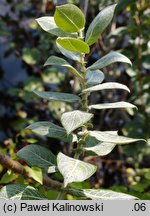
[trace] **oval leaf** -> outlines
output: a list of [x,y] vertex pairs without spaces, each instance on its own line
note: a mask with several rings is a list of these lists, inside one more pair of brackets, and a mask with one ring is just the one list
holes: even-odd
[[51,173],[55,172],[56,168],[56,158],[51,151],[43,147],[38,145],[34,145],[32,144],[33,145],[28,145],[23,148],[17,152],[17,156],[31,166],[39,167],[47,172]]
[[96,189],[84,189],[82,190],[70,189],[71,193],[77,196],[81,197],[85,197],[89,198],[93,200],[131,200],[138,199],[138,198],[131,195],[126,194],[118,192],[110,191],[112,190]]
[[61,58],[54,56],[52,56],[48,58],[44,65],[44,66],[55,65],[66,67],[71,73],[75,75],[79,78],[82,79],[82,77],[77,70],[73,67],[65,60]]
[[57,43],[56,44],[61,53],[68,58],[69,58],[75,61],[81,62],[81,58],[79,53],[69,51],[65,49]]
[[63,128],[50,122],[44,121],[39,121],[41,122],[37,122],[32,124],[27,127],[27,129],[29,129],[35,133],[38,134],[42,136],[46,136],[54,138],[59,139],[65,142],[71,142],[73,138],[73,136],[71,135],[68,136],[66,133],[66,130]]
[[62,30],[56,26],[56,24],[54,20],[54,17],[46,16],[42,17],[41,17],[37,19],[36,20],[42,29],[47,32],[56,36],[61,37],[72,37],[76,38],[77,36],[77,34],[73,34],[67,33]]
[[138,139],[130,138],[126,137],[113,134],[108,132],[94,131],[89,131],[89,135],[96,138],[98,140],[104,142],[119,144],[127,144],[139,141],[146,141],[142,139]]
[[0,194],[0,200],[44,200],[47,198],[45,197],[39,193],[39,191],[33,187],[25,185],[17,184],[13,184],[11,185],[12,184],[5,186],[1,189]]
[[87,179],[94,174],[96,170],[96,166],[90,164],[76,159],[71,158],[61,153],[59,153],[57,157],[57,162],[58,168],[61,174],[63,175],[64,179],[64,187],[66,187],[69,183],[76,182],[81,182]]
[[76,110],[75,111],[67,112],[63,114],[61,118],[61,122],[64,128],[66,129],[67,133],[68,134],[69,134],[76,129],[83,125],[90,120],[93,116],[93,114],[87,113],[82,111]]
[[57,43],[63,47],[65,49],[73,52],[84,53],[88,54],[90,51],[88,44],[84,42],[81,40],[73,38],[68,37],[64,38],[60,38],[60,36],[57,40]]
[[71,103],[79,102],[80,101],[80,97],[76,96],[77,95],[67,93],[51,92],[43,92],[35,91],[36,90],[32,91],[37,95],[41,97],[42,98],[52,101],[61,101]]
[[109,6],[102,10],[95,18],[90,25],[87,31],[85,41],[90,45],[94,44],[100,36],[100,35],[106,28],[110,23],[113,17],[114,12],[116,5],[116,4]]
[[125,90],[129,92],[130,92],[129,88],[125,85],[119,83],[113,82],[109,82],[101,84],[100,84],[93,87],[88,88],[82,91],[85,92],[92,92],[101,90],[114,89],[120,89]]
[[124,55],[114,51],[111,52],[103,57],[99,60],[97,61],[87,69],[95,70],[96,69],[100,69],[105,67],[113,63],[118,62],[128,63],[128,64],[132,65],[131,61]]
[[136,106],[130,103],[126,102],[118,102],[114,103],[106,103],[93,105],[89,106],[89,109],[99,109],[97,110],[105,109],[109,109],[124,108],[136,108]]
[[66,32],[71,32],[71,33],[75,32],[79,32],[84,27],[85,23],[85,19],[84,15],[80,9],[76,6],[72,4],[64,4],[66,5],[57,6],[55,11],[54,18],[57,26],[61,29]]
[[89,86],[93,86],[101,83],[104,79],[104,73],[99,70],[95,70],[93,71],[89,70],[86,74],[87,85]]

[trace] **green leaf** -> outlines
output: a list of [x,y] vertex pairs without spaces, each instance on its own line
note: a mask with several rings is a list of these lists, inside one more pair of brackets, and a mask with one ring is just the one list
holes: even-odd
[[85,23],[85,19],[84,15],[80,9],[76,6],[72,4],[64,4],[66,5],[57,6],[55,11],[54,18],[55,21],[57,26],[61,29],[66,32],[71,32],[71,33],[75,32],[79,32],[84,27]]
[[61,122],[64,128],[66,129],[67,133],[68,134],[69,134],[73,131],[81,126],[90,120],[93,116],[93,114],[87,113],[82,111],[76,110],[75,111],[67,112],[63,114],[61,118]]
[[150,180],[150,169],[148,169],[144,176],[146,179]]
[[45,197],[41,194],[40,194],[38,190],[33,187],[19,184],[13,184],[11,185],[12,184],[5,186],[1,189],[0,194],[0,200],[44,200],[47,198]]
[[56,42],[56,44],[61,53],[68,58],[69,58],[75,61],[81,62],[81,58],[79,53],[69,51],[65,49]]
[[85,197],[89,198],[93,200],[132,200],[137,199],[139,198],[130,195],[118,192],[110,191],[112,190],[96,189],[85,189],[81,190],[72,189],[68,190],[73,194],[80,197]]
[[113,134],[108,132],[94,131],[89,131],[89,135],[94,137],[98,140],[104,142],[119,144],[127,144],[139,141],[146,141],[143,139],[138,139],[130,138],[126,137]]
[[90,51],[88,44],[79,39],[72,38],[68,37],[64,38],[66,37],[62,38],[60,36],[57,40],[57,43],[63,47],[64,49],[74,52],[80,53],[84,53],[88,54]]
[[41,92],[34,90],[33,92],[37,95],[41,97],[42,98],[52,101],[61,101],[71,103],[79,102],[80,101],[80,97],[76,96],[77,95],[67,93],[51,92]]
[[31,144],[33,145],[28,145],[23,148],[17,152],[17,156],[31,166],[39,167],[40,168],[44,170],[49,173],[52,173],[56,171],[56,158],[50,150],[46,149],[46,148],[39,145],[35,145]]
[[124,102],[120,101],[122,102],[108,103],[99,104],[93,105],[91,105],[90,104],[89,109],[99,109],[97,110],[105,109],[109,109],[124,108],[136,108],[136,106],[132,104],[127,102]]
[[93,87],[88,88],[82,91],[85,92],[90,92],[102,90],[111,89],[120,89],[125,90],[129,92],[130,92],[129,88],[125,85],[119,83],[113,82],[109,82],[101,84],[100,84]]
[[106,28],[110,23],[113,17],[114,12],[116,5],[116,4],[109,6],[105,8],[101,11],[99,13],[92,22],[89,27],[87,31],[85,41],[90,45],[94,44],[98,39],[100,36],[100,35]]
[[101,83],[104,79],[104,73],[99,70],[95,70],[95,71],[88,70],[86,74],[86,78],[87,82],[86,82],[88,86],[93,86]]
[[27,166],[26,166],[23,168],[27,171],[25,172],[28,172],[29,177],[33,178],[33,179],[41,184],[43,183],[43,181],[42,170],[40,168],[36,167],[31,167],[31,168]]
[[61,174],[63,175],[64,179],[64,187],[66,187],[69,183],[76,182],[81,182],[87,179],[94,174],[96,170],[96,166],[84,162],[76,159],[71,158],[61,153],[59,153],[57,157],[57,162],[58,168]]
[[111,51],[111,52],[103,57],[99,60],[97,61],[87,69],[91,69],[92,70],[104,68],[105,67],[113,63],[118,62],[128,63],[128,64],[132,65],[131,61],[124,55],[114,51]]
[[73,137],[70,133],[69,137],[66,133],[66,130],[64,128],[47,121],[39,121],[41,122],[37,122],[32,124],[27,127],[27,129],[29,129],[33,131],[33,132],[42,136],[48,136],[54,138],[59,139],[65,142],[71,142],[73,138]]
[[11,182],[16,179],[17,179],[17,175],[12,171],[11,170],[7,170],[7,171],[2,177],[0,181],[0,184],[7,184]]
[[56,36],[61,37],[77,37],[77,34],[72,34],[64,32],[64,31],[57,27],[55,21],[54,22],[54,17],[46,16],[42,17],[41,17],[37,19],[36,20],[42,29],[47,32]]
[[77,76],[78,78],[82,79],[82,77],[78,71],[73,67],[65,60],[61,58],[54,56],[52,56],[48,58],[44,65],[45,66],[53,65],[57,65],[65,67],[73,74]]

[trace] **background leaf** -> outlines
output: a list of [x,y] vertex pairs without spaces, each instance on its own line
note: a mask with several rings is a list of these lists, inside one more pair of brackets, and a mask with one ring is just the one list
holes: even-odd
[[23,167],[25,168],[26,172],[28,172],[28,176],[32,178],[36,181],[40,183],[41,185],[43,183],[42,179],[43,181],[42,170],[40,168],[36,167],[31,167],[31,168],[28,166]]
[[19,184],[13,184],[11,185],[12,184],[5,186],[0,190],[0,200],[44,200],[47,198],[45,197],[41,194],[40,194],[38,190],[33,187]]
[[79,32],[84,27],[85,23],[85,19],[84,15],[80,9],[76,6],[72,4],[64,4],[66,5],[57,6],[55,11],[54,18],[57,26],[61,29],[66,32]]
[[56,158],[51,151],[43,147],[38,145],[34,145],[32,144],[33,145],[28,145],[23,148],[17,152],[17,156],[31,166],[39,167],[47,172],[51,173],[55,172],[56,168]]
[[93,114],[87,113],[82,111],[76,110],[73,111],[64,113],[61,118],[61,122],[64,128],[66,129],[68,135],[70,133],[84,124],[90,120],[93,116]]
[[94,44],[100,36],[100,35],[106,28],[110,23],[113,17],[114,12],[116,5],[116,4],[109,6],[103,9],[95,18],[90,25],[87,31],[85,41],[90,45]]
[[57,39],[57,43],[63,47],[65,49],[73,52],[77,52],[81,53],[82,52],[88,54],[90,51],[88,44],[86,43],[81,40],[73,38],[68,37],[64,38],[60,38],[60,37]]
[[1,177],[0,184],[7,184],[11,182],[16,179],[17,179],[18,176],[11,170],[7,170],[7,172]]
[[88,163],[83,162],[79,160],[71,158],[61,153],[59,153],[57,157],[57,163],[59,171],[60,171],[64,178],[64,187],[65,187],[69,184],[67,183],[77,182],[81,182],[85,180],[95,173],[96,169],[96,166],[92,165]]
[[104,56],[100,59],[94,63],[94,64],[87,68],[92,70],[99,69],[103,68],[113,63],[118,62],[128,63],[128,64],[132,65],[131,61],[124,55],[114,51],[111,51],[111,52]]

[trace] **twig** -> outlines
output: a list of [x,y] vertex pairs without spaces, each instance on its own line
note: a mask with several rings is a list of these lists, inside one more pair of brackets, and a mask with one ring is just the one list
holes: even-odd
[[[0,164],[1,164],[8,169],[10,169],[17,173],[22,174],[26,177],[29,178],[28,173],[25,171],[24,166],[17,161],[13,160],[8,156],[4,155],[5,154],[0,153]],[[57,190],[61,188],[62,187],[62,183],[61,183],[50,178],[45,174],[43,174],[43,185],[49,188],[55,189]]]

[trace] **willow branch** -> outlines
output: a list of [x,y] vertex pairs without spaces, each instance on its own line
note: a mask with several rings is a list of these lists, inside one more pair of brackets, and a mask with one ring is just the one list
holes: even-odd
[[[26,177],[28,178],[30,177],[26,171],[25,172],[24,166],[17,161],[13,160],[8,156],[1,153],[0,154],[0,164],[1,164],[8,169],[10,169],[17,173],[22,174]],[[62,187],[62,183],[61,183],[50,178],[45,174],[43,174],[43,185],[49,188],[56,189],[56,190],[61,188]]]

